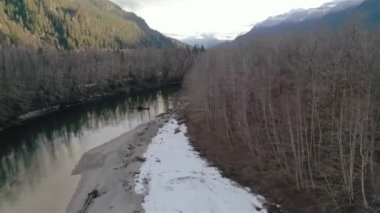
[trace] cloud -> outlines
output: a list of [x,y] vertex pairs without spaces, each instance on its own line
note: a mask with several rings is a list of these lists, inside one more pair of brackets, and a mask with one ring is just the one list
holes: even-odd
[[123,0],[110,0],[113,2],[117,4],[122,7],[122,8],[127,9],[133,10],[139,7],[140,3],[140,1],[136,0],[127,0],[129,1]]
[[332,0],[264,0],[266,1],[258,0],[111,0],[126,10],[134,12],[138,15],[145,19],[149,26],[167,35],[169,35],[177,39],[184,39],[187,37],[200,35],[206,37],[212,35],[218,39],[227,40],[233,39],[237,36],[252,29],[253,25],[268,18],[268,17],[283,13],[295,8],[305,8],[316,7],[323,3]]
[[217,45],[224,42],[228,40],[229,39],[220,39],[218,35],[214,33],[202,33],[194,36],[190,36],[183,39],[181,39],[181,41],[190,45],[202,45],[207,48]]
[[112,1],[120,6],[125,9],[134,11],[137,10],[141,9],[149,5],[154,5],[161,6],[173,1],[179,1],[177,0],[110,0]]
[[180,40],[187,40],[202,39],[217,39],[215,33],[202,33],[195,35],[187,36]]

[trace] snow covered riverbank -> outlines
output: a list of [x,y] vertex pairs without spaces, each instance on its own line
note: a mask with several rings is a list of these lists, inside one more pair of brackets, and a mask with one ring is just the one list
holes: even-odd
[[108,143],[85,154],[74,171],[75,174],[81,174],[82,178],[77,190],[68,208],[68,212],[79,212],[88,198],[88,194],[96,190],[97,194],[85,212],[224,212],[266,212],[261,203],[264,199],[253,194],[232,181],[223,177],[217,169],[208,165],[206,161],[200,158],[197,152],[193,150],[186,135],[186,126],[180,123],[171,115],[165,114],[155,120],[117,138]]
[[228,179],[222,177],[219,171],[213,167],[209,167],[206,161],[200,158],[198,154],[192,148],[186,135],[186,126],[183,124],[179,125],[176,119],[170,119],[159,131],[150,144],[147,151],[144,155],[146,159],[140,170],[135,189],[137,193],[144,195],[144,200],[143,207],[146,212],[264,212],[262,205],[255,196],[249,190],[244,189]]

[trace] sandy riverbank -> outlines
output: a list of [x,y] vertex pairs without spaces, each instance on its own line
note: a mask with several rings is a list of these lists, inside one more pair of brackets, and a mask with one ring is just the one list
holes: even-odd
[[74,175],[81,175],[81,180],[73,197],[68,205],[67,212],[74,213],[80,212],[83,208],[88,196],[93,190],[97,190],[99,195],[93,203],[87,208],[91,212],[143,212],[142,205],[144,197],[135,193],[134,188],[135,176],[138,172],[141,165],[143,163],[141,159],[153,137],[157,134],[158,129],[168,120],[168,114],[163,114],[152,121],[146,124],[141,125],[135,129],[118,137],[107,143],[84,154],[77,166],[73,171]]

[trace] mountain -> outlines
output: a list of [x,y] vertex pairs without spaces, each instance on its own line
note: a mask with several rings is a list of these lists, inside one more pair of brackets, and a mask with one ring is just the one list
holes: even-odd
[[66,49],[89,48],[112,48],[110,49],[125,48],[158,47],[156,48],[172,47],[176,46],[178,42],[171,39],[154,30],[150,29],[144,20],[133,13],[124,11],[118,6],[107,0],[2,0],[0,3],[0,41],[15,44],[50,45]]
[[239,43],[247,40],[254,39],[255,35],[268,33],[279,34],[286,32],[301,32],[317,30],[321,27],[327,27],[333,29],[344,25],[351,22],[361,23],[363,27],[371,28],[380,26],[380,0],[340,0],[322,5],[321,7],[308,10],[300,10],[294,11],[281,15],[276,18],[271,18],[257,25],[249,32],[235,39]]
[[256,25],[255,28],[269,27],[273,27],[280,24],[285,23],[298,23],[303,21],[322,17],[328,14],[337,12],[345,10],[348,8],[354,7],[359,5],[365,0],[336,0],[331,2],[323,4],[323,5],[317,8],[305,9],[296,9],[284,14],[269,18],[263,22]]
[[227,42],[227,40],[221,40],[211,36],[206,36],[208,37],[189,37],[182,40],[181,41],[187,44],[192,46],[197,45],[201,45],[205,47],[206,48],[210,48],[225,42]]
[[330,26],[336,26],[346,22],[350,20],[351,19],[357,19],[366,27],[376,27],[380,26],[380,1],[378,0],[365,0],[364,2],[356,7],[353,7],[346,10],[342,11],[339,13],[332,13],[323,18],[323,21],[326,22],[330,23]]

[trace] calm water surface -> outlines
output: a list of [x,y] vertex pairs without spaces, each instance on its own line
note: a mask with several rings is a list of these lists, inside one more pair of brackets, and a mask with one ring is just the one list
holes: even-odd
[[[19,126],[0,132],[0,212],[20,213],[47,212],[65,212],[68,203],[74,193],[81,176],[70,175],[72,170],[78,162],[83,153],[108,141],[143,123],[150,121],[157,115],[166,111],[173,106],[172,96],[179,88],[172,88],[157,92],[126,98],[115,98],[100,102],[80,106],[27,122],[25,125]],[[130,108],[139,105],[151,107],[146,111],[138,111]]]

